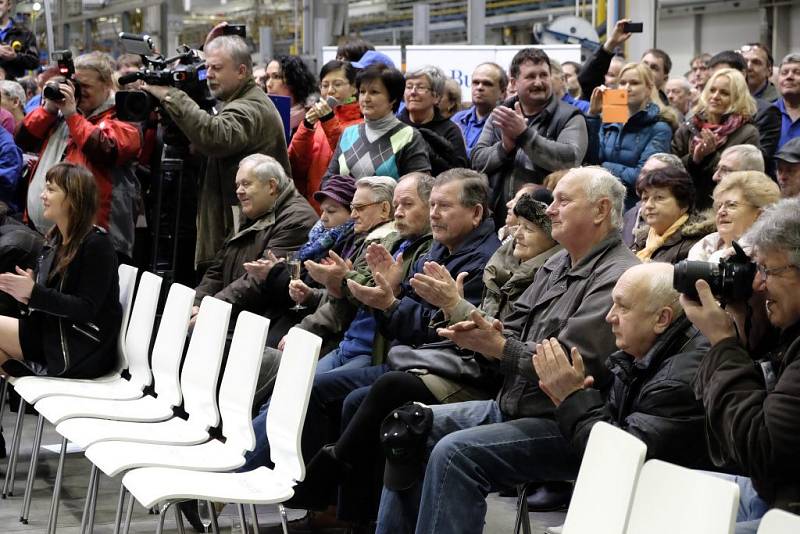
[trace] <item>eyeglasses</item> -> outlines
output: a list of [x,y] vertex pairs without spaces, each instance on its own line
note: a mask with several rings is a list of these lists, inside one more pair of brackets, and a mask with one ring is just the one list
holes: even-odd
[[320,88],[325,91],[332,87],[336,90],[338,90],[344,87],[350,83],[346,81],[338,80],[332,83],[324,82],[320,84]]
[[725,211],[737,211],[741,207],[746,206],[755,207],[751,204],[742,202],[742,203],[735,201],[727,201],[719,203],[717,202],[713,203],[713,209],[718,212],[722,209],[725,209]]
[[796,265],[792,264],[788,264],[782,267],[768,268],[762,264],[756,263],[757,270],[765,280],[770,276],[778,276],[787,271],[791,269],[799,269]]
[[368,207],[374,205],[379,204],[383,201],[376,201],[374,202],[357,205],[355,204],[351,204],[350,207],[351,212],[361,213],[364,209]]
[[413,84],[407,84],[405,87],[405,91],[410,92],[416,91],[417,93],[424,94],[430,92],[431,88],[423,85]]

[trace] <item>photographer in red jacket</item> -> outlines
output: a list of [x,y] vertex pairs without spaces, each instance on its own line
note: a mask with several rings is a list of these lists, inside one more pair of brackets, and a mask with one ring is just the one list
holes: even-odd
[[57,82],[61,98],[52,99],[43,94],[42,106],[27,115],[16,137],[17,144],[25,151],[38,152],[39,158],[28,187],[26,216],[36,229],[43,233],[51,226],[42,216],[42,209],[39,197],[44,186],[46,171],[63,160],[86,166],[95,177],[100,195],[100,207],[97,214],[97,224],[109,231],[115,250],[123,257],[130,257],[132,251],[134,224],[133,212],[136,190],[132,172],[127,172],[139,153],[141,143],[139,131],[135,125],[117,120],[113,94],[113,68],[107,56],[97,51],[76,58],[74,79],[54,78],[48,83]]

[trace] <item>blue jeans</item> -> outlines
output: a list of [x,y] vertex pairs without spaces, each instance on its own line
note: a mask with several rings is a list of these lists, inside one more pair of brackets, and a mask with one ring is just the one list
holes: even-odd
[[[303,458],[310,459],[325,444],[335,440],[339,433],[342,404],[346,396],[354,390],[371,384],[389,369],[386,365],[381,365],[352,369],[336,369],[315,376],[303,429],[302,444]],[[252,420],[256,440],[254,449],[245,454],[245,463],[238,471],[249,471],[261,466],[272,467],[266,425],[270,399],[262,405],[258,415]]]
[[432,533],[441,534],[482,534],[486,510],[485,495],[501,487],[533,481],[566,480],[575,478],[580,462],[562,435],[554,419],[526,418],[506,421],[495,401],[471,401],[467,402],[432,406],[434,421],[428,445],[432,448],[422,484],[401,493],[383,488],[376,534]]
[[331,351],[326,355],[321,358],[318,362],[316,370],[316,374],[320,374],[338,369],[354,369],[366,367],[370,365],[372,358],[372,354],[364,354],[355,356],[348,358],[343,357],[341,350],[338,348]]
[[756,534],[762,517],[768,511],[769,507],[767,503],[757,494],[752,484],[751,478],[715,472],[705,472],[713,476],[734,482],[739,486],[739,505],[737,513],[735,529],[735,534]]

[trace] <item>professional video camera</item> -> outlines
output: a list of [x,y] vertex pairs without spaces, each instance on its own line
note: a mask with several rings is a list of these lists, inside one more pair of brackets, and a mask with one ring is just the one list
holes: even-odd
[[695,300],[699,300],[695,285],[696,281],[702,279],[708,283],[714,296],[724,303],[737,302],[744,302],[751,296],[753,282],[756,271],[756,265],[752,263],[750,258],[737,243],[732,242],[735,254],[727,259],[723,259],[717,264],[701,261],[694,261],[684,260],[676,264],[674,269],[673,286],[678,292],[682,293]]
[[74,88],[74,94],[76,103],[80,100],[81,94],[80,85],[74,77],[75,69],[71,50],[54,51],[51,56],[57,61],[57,65],[59,72],[59,76],[55,76],[46,83],[43,89],[43,94],[44,98],[54,101],[59,102],[63,101],[65,97],[60,88],[61,83],[71,82]]
[[[140,80],[151,85],[175,87],[185,92],[203,109],[210,111],[215,101],[208,91],[206,80],[206,69],[205,64],[197,51],[185,45],[178,46],[178,55],[168,58],[154,53],[154,43],[149,36],[124,33],[119,34],[120,40],[126,52],[140,55],[145,67],[139,71],[122,76],[117,80],[121,86]],[[121,120],[136,122],[144,122],[159,105],[158,100],[149,93],[141,90],[125,90],[116,92],[115,99],[117,115]],[[183,134],[174,126],[166,113],[161,113],[160,117],[165,129],[165,143],[176,145],[184,145],[189,143]]]

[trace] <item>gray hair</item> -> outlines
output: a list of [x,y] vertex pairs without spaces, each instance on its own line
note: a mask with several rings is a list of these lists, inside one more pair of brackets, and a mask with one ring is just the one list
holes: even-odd
[[2,92],[3,98],[17,98],[19,102],[20,107],[24,108],[27,101],[25,91],[21,84],[15,81],[9,80],[2,80],[0,83],[0,92]]
[[224,35],[215,38],[204,47],[206,53],[212,50],[219,49],[228,55],[234,60],[236,67],[243,64],[246,68],[246,73],[251,76],[253,72],[252,59],[250,49],[246,41],[239,36],[233,35]]
[[429,202],[430,194],[434,184],[434,178],[427,173],[419,172],[411,172],[401,177],[398,183],[402,183],[403,181],[412,179],[416,180],[416,188],[419,198],[426,204]]
[[725,149],[720,156],[720,159],[728,155],[732,155],[737,158],[741,168],[735,169],[738,171],[752,171],[765,172],[765,167],[763,155],[760,149],[753,145],[746,144],[732,146]]
[[292,183],[280,163],[274,158],[265,154],[256,153],[248,156],[242,159],[239,164],[239,169],[246,167],[250,167],[250,171],[262,184],[266,184],[270,180],[274,180],[277,184],[278,191],[282,191]]
[[654,159],[668,166],[676,168],[683,171],[686,171],[685,166],[682,161],[680,157],[670,153],[656,153],[652,155],[647,159]]
[[800,63],[800,53],[793,52],[784,56],[781,61],[780,65],[781,67],[785,64],[792,63]]
[[444,72],[440,67],[431,65],[426,65],[416,70],[405,74],[405,80],[407,80],[425,77],[431,85],[431,91],[437,96],[441,96],[444,91],[445,82],[447,78]]
[[564,75],[563,74],[563,70],[562,66],[560,62],[552,58],[549,59],[551,74],[556,74],[560,76]]
[[98,51],[88,53],[78,56],[74,61],[75,70],[91,70],[97,73],[100,80],[104,83],[109,85],[113,85],[113,74],[116,69],[112,58],[106,54]]
[[666,83],[677,81],[682,89],[688,94],[690,94],[692,90],[692,86],[687,79],[682,77],[678,78],[670,78]]
[[609,220],[612,227],[616,229],[622,229],[624,209],[624,202],[626,195],[626,189],[619,179],[605,169],[599,166],[587,166],[570,170],[568,175],[576,175],[588,178],[584,183],[584,189],[589,201],[594,202],[604,198],[608,199],[611,205],[611,210],[609,216]]
[[779,199],[779,201],[765,208],[760,216],[742,239],[752,244],[757,249],[763,251],[783,251],[787,253],[790,263],[796,267],[800,268],[800,198]]
[[463,207],[471,208],[477,205],[481,205],[483,209],[482,220],[485,220],[489,214],[489,186],[488,179],[486,175],[475,170],[463,168],[453,168],[439,174],[434,180],[433,187],[440,187],[452,182],[457,182],[461,185],[461,189],[459,193],[459,201]]
[[666,262],[651,262],[633,266],[627,271],[642,271],[642,275],[646,283],[647,294],[645,306],[648,311],[654,312],[664,307],[670,307],[676,315],[683,310],[678,300],[679,294],[675,289],[673,285],[674,269],[674,265]]
[[394,178],[386,176],[371,176],[358,179],[355,184],[356,188],[368,188],[373,196],[374,202],[387,202],[390,207],[390,216],[393,216],[394,209],[393,202],[393,197],[397,182]]

